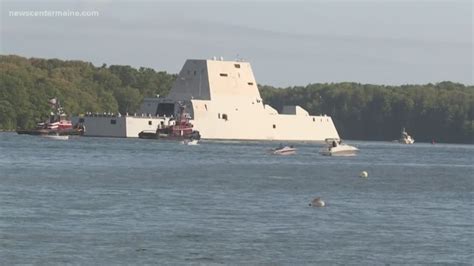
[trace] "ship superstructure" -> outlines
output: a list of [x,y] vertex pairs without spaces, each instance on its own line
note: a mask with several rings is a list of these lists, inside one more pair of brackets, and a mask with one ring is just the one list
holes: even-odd
[[[319,141],[323,141],[328,138],[340,138],[331,117],[325,115],[313,116],[299,106],[285,106],[281,113],[263,102],[249,62],[237,61],[209,60],[187,60],[179,74],[168,96],[163,98],[146,98],[143,103],[136,122],[127,116],[123,116],[123,132],[134,132],[130,135],[104,133],[111,136],[138,137],[137,131],[156,129],[161,126],[169,125],[177,115],[179,107],[184,104],[191,117],[190,121],[199,132],[203,139],[268,140]],[[94,126],[88,123],[88,117],[81,119],[88,129],[86,136],[90,131],[100,135],[101,130],[95,130]],[[101,121],[94,121],[94,125],[100,128]],[[142,128],[129,128],[138,125]],[[108,132],[111,125],[107,124]],[[147,120],[148,124],[141,122]]]

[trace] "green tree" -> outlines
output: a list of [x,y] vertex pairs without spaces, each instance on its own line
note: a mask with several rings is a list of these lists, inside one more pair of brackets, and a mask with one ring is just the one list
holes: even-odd
[[122,88],[118,88],[114,91],[114,95],[117,100],[119,112],[123,114],[127,113],[131,113],[135,111],[139,106],[143,99],[138,89],[136,89],[129,87],[120,87]]

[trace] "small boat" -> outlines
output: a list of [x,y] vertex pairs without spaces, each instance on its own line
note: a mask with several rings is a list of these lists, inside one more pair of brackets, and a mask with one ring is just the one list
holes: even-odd
[[400,138],[399,138],[398,142],[402,144],[413,144],[415,142],[414,138],[413,138],[409,135],[408,134],[405,130],[405,128],[403,128],[401,134]]
[[281,147],[271,150],[272,154],[277,155],[291,155],[296,154],[296,150],[298,150],[292,146],[279,146]]
[[139,138],[144,139],[158,139],[159,137],[159,136],[156,131],[152,130],[142,130],[138,135]]
[[181,143],[185,145],[199,145],[199,141],[196,139],[186,139],[181,142]]
[[327,142],[328,146],[320,150],[320,154],[324,155],[325,156],[355,156],[359,150],[359,149],[353,146],[342,143],[342,141],[338,139],[326,139],[326,144]]
[[57,133],[55,134],[50,134],[40,135],[43,137],[55,140],[67,140],[69,139],[69,135],[60,135]]

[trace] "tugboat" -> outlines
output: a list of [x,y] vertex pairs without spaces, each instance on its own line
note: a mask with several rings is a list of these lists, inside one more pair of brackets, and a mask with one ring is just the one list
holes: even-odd
[[18,135],[19,134],[39,135],[44,136],[60,136],[77,135],[81,135],[85,132],[85,128],[82,124],[78,124],[73,126],[71,121],[67,119],[67,116],[59,102],[58,98],[53,98],[48,101],[53,111],[52,111],[48,120],[43,122],[37,123],[36,128],[27,130],[17,130]]
[[179,113],[177,119],[173,125],[167,127],[161,128],[157,128],[156,132],[150,131],[143,131],[138,134],[139,138],[146,139],[157,139],[180,140],[180,141],[187,140],[200,140],[201,137],[199,131],[193,130],[193,125],[189,122],[190,116],[185,110],[185,106],[181,104],[179,107]]

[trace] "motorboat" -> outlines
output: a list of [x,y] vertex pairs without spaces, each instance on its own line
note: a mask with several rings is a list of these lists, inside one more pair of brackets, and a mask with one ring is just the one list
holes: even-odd
[[320,150],[320,154],[324,155],[325,156],[355,156],[359,150],[359,149],[353,146],[342,143],[342,141],[338,139],[326,139],[327,146]]
[[319,152],[323,155],[328,156],[355,156],[359,150],[359,149],[353,146],[345,144],[338,144],[336,147],[330,146],[324,148]]
[[413,138],[409,135],[408,134],[405,130],[405,128],[403,128],[401,134],[400,138],[399,138],[398,142],[402,144],[413,144],[415,142],[414,138]]
[[277,155],[291,155],[296,154],[296,150],[298,150],[292,146],[279,146],[281,147],[271,150],[272,154]]
[[45,134],[40,136],[50,139],[57,140],[67,140],[69,139],[69,135],[60,135],[57,133],[53,134]]

